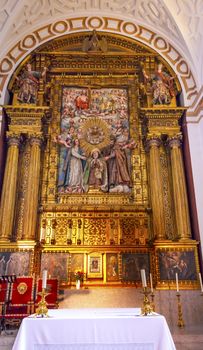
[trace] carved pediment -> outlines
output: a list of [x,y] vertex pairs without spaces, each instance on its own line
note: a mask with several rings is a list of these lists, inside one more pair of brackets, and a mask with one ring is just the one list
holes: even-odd
[[58,54],[60,53],[64,55],[78,53],[88,54],[92,53],[103,54],[119,54],[137,55],[135,54],[144,55],[148,54],[154,55],[153,51],[148,48],[142,44],[138,43],[131,39],[124,38],[120,35],[118,35],[107,33],[102,33],[93,31],[91,32],[79,33],[58,38],[42,46],[38,52],[41,53]]

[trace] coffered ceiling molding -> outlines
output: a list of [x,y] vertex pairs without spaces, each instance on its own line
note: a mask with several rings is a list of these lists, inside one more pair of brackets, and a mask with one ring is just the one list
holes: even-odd
[[109,0],[37,0],[33,1],[27,0],[1,0],[0,19],[0,36],[1,52],[4,48],[6,43],[12,46],[19,41],[22,36],[29,32],[46,24],[66,17],[81,16],[87,13],[102,16],[122,16],[123,18],[133,20],[142,25],[158,32],[163,36],[167,37],[174,46],[179,48],[184,56],[190,58],[190,67],[197,72],[196,81],[200,80],[202,86],[203,78],[203,64],[201,58],[203,54],[203,4],[202,0]]
[[180,33],[175,21],[170,14],[170,12],[165,5],[163,0],[152,0],[148,1],[138,0],[88,0],[37,0],[33,1],[27,0],[0,0],[2,1],[0,13],[1,31],[6,27],[10,26],[10,31],[12,35],[22,32],[29,29],[31,32],[34,25],[52,21],[60,16],[64,16],[64,14],[70,13],[75,15],[82,11],[93,11],[97,14],[102,11],[112,15],[112,14],[122,14],[123,16],[156,26],[173,36],[180,39]]
[[83,16],[79,17],[76,17],[61,19],[42,26],[26,35],[12,46],[0,62],[0,90],[2,102],[3,102],[5,92],[7,84],[13,72],[18,64],[30,53],[43,43],[60,36],[77,32],[88,31],[95,29],[98,31],[115,33],[132,38],[141,42],[155,50],[159,54],[169,63],[177,75],[182,86],[185,105],[190,105],[197,94],[197,86],[192,72],[187,61],[182,55],[169,41],[154,30],[151,30],[144,26],[132,20],[125,20],[119,17],[97,16]]

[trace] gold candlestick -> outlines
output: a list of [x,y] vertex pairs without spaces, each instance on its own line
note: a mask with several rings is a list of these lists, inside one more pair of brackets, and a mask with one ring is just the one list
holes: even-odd
[[151,305],[153,312],[155,312],[155,308],[154,297],[155,296],[153,292],[152,291],[150,295],[151,297]]
[[41,299],[38,304],[38,306],[36,310],[36,317],[38,316],[45,317],[49,317],[48,314],[48,312],[47,303],[45,299],[46,297],[49,293],[46,293],[46,291],[43,287],[42,292],[37,293],[41,296]]
[[143,316],[148,316],[146,315],[152,314],[153,310],[153,309],[150,304],[150,302],[147,295],[151,294],[150,293],[149,289],[148,291],[147,288],[148,287],[143,287],[143,292],[142,292],[144,295],[143,302],[143,306],[141,310],[141,312]]
[[182,313],[182,307],[180,299],[181,296],[179,292],[177,292],[176,297],[177,295],[178,309],[178,327],[183,328],[185,326]]

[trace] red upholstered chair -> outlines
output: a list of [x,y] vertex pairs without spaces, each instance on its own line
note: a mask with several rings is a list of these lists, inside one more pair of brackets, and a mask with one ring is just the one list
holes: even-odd
[[[47,278],[47,283],[46,292],[49,293],[46,297],[47,306],[49,309],[54,308],[58,308],[58,288],[59,286],[58,279],[52,278],[48,279]],[[35,309],[40,301],[42,297],[37,294],[42,291],[42,279],[38,279],[36,288],[36,292]]]
[[29,277],[25,276],[27,277],[17,277],[16,281],[12,284],[9,302],[7,303],[5,316],[6,320],[9,319],[21,319],[33,313],[34,311],[34,281],[33,277]]
[[0,285],[0,319],[2,316],[3,312],[3,308],[4,304],[7,299],[6,297],[7,295],[7,284],[6,282],[2,282],[1,280]]

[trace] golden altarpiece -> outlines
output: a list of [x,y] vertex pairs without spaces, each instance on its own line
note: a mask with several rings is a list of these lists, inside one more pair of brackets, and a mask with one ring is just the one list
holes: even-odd
[[20,64],[9,84],[11,102],[3,107],[8,120],[7,143],[7,155],[1,199],[0,230],[0,273],[32,274],[39,275],[46,267],[50,276],[59,278],[62,285],[69,286],[74,283],[74,276],[77,271],[83,274],[84,285],[140,285],[140,269],[146,270],[148,280],[151,271],[156,288],[175,288],[175,273],[178,272],[181,288],[197,288],[199,267],[196,241],[192,239],[182,151],[182,139],[181,122],[185,109],[179,106],[180,84],[169,66],[152,50],[140,43],[114,34],[102,34],[94,31],[66,36],[46,43]]

